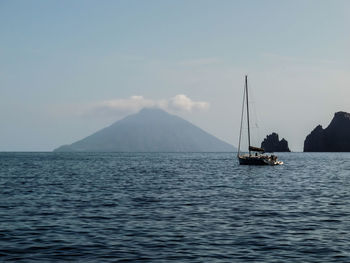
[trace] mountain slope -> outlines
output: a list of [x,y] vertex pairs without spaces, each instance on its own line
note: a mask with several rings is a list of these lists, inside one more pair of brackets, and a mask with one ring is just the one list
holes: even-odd
[[72,144],[59,147],[54,151],[105,152],[222,152],[235,151],[234,147],[220,140],[185,120],[176,116],[159,109],[143,109],[138,113],[127,117],[83,139]]

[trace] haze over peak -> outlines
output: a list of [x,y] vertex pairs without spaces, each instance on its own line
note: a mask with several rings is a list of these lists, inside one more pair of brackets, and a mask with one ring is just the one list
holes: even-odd
[[118,152],[226,152],[236,150],[233,146],[211,135],[198,127],[179,117],[168,113],[158,108],[144,108],[137,113],[129,116],[83,139],[72,144],[59,147],[56,151],[65,151]]
[[141,116],[149,116],[153,117],[158,116],[163,116],[172,115],[170,114],[164,110],[161,109],[157,107],[146,107],[142,109],[137,113]]

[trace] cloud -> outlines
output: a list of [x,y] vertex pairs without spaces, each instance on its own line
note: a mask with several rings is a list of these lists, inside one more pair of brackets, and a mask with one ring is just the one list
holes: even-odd
[[105,116],[122,115],[136,112],[144,108],[159,108],[167,111],[174,112],[184,112],[201,111],[208,110],[210,105],[208,102],[202,101],[195,101],[183,94],[179,94],[169,99],[163,99],[157,100],[147,99],[142,96],[132,96],[126,99],[120,99],[108,100],[95,103],[86,106],[82,112],[82,116]]
[[183,111],[202,110],[206,110],[209,108],[209,104],[210,103],[201,101],[195,102],[197,101],[192,101],[190,98],[183,94],[180,94],[170,99],[169,107],[174,109],[177,110]]

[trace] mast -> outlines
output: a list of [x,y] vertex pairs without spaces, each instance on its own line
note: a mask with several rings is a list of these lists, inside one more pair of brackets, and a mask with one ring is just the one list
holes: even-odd
[[250,146],[250,131],[249,114],[249,110],[248,93],[248,89],[247,74],[245,77],[245,84],[246,96],[247,112],[247,117],[248,133],[248,145],[249,155],[251,155]]
[[240,127],[239,141],[238,148],[238,154],[237,154],[239,158],[240,151],[241,139],[242,131],[243,121],[244,111],[245,95],[246,95],[245,93],[246,91],[244,87],[243,101],[242,104],[241,118]]

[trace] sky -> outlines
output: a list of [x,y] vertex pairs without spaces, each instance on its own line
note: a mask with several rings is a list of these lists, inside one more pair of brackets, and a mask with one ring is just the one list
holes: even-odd
[[248,75],[251,105],[253,143],[258,146],[266,135],[275,132],[288,140],[291,151],[302,151],[305,137],[319,124],[326,128],[336,111],[350,111],[350,4],[349,0],[296,0],[290,1],[250,0],[246,1],[168,0],[149,1],[131,0],[120,1],[38,0],[32,1],[0,0],[0,151],[50,151],[57,147],[83,138],[144,107],[158,107],[182,117],[223,140],[237,146],[238,141],[244,82],[244,76]]

